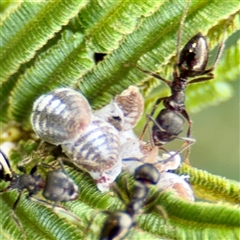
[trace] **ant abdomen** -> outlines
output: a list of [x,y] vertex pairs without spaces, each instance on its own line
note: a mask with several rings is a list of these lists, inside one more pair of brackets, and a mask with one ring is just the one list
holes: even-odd
[[183,78],[184,76],[188,77],[192,77],[196,76],[201,75],[202,72],[204,72],[208,61],[208,57],[209,53],[208,44],[205,37],[200,33],[198,33],[193,37],[189,40],[182,50],[180,56],[178,67],[180,71],[180,74]]
[[47,199],[51,201],[57,202],[58,201],[62,202],[75,200],[79,195],[79,189],[72,179],[69,178],[66,174],[59,170],[54,170],[56,171],[49,171],[47,174],[45,186],[43,192],[43,196]]
[[179,114],[175,111],[167,109],[163,109],[158,115],[156,119],[152,128],[152,134],[153,140],[156,146],[161,145],[174,139],[183,131],[184,127],[184,118]]
[[92,119],[92,115],[91,108],[89,104],[84,96],[78,92],[68,88],[61,88],[52,91],[40,97],[35,101],[31,117],[31,121],[33,129],[40,138],[45,141],[57,145],[71,141],[74,139],[81,133],[85,130],[87,126],[91,123]]

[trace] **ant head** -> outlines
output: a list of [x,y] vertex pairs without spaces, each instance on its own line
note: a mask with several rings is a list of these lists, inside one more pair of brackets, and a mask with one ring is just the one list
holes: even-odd
[[134,176],[135,180],[140,181],[142,181],[151,184],[152,184],[156,185],[160,178],[160,174],[159,172],[154,165],[146,163],[142,165],[135,170]]
[[178,66],[181,75],[187,77],[192,77],[201,75],[201,74],[205,69],[208,61],[208,57],[209,53],[208,46],[206,39],[200,32],[193,37],[187,43],[184,47],[181,52],[180,59]]
[[43,191],[43,195],[46,199],[57,202],[58,201],[62,201],[60,202],[74,200],[78,197],[79,193],[79,189],[72,179],[71,179],[65,174],[62,171],[56,170],[55,171],[51,171],[47,173],[46,183]]
[[110,213],[103,227],[103,229],[101,233],[100,239],[123,239],[128,233],[130,229],[134,224],[133,218],[127,213],[123,211],[115,211],[117,212]]

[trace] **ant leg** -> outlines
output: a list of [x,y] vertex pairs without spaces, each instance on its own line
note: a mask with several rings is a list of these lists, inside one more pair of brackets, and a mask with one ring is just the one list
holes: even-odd
[[147,128],[148,128],[149,124],[150,121],[156,110],[158,106],[166,97],[161,98],[157,99],[153,108],[149,116],[148,114],[147,117],[148,118],[144,127],[142,133],[139,138],[139,140],[143,140],[142,139],[145,133]]
[[153,77],[162,81],[168,85],[170,88],[172,83],[171,81],[165,79],[159,75],[147,70],[141,69],[140,67],[136,66],[135,67],[137,68],[142,72],[147,74]]
[[36,173],[38,166],[39,165],[34,165],[30,172],[30,175],[34,175]]
[[213,80],[215,76],[213,76],[215,75],[211,73],[210,72],[209,77],[202,77],[193,79],[189,81],[188,81],[187,85],[189,85],[195,83],[203,82],[211,80]]
[[59,164],[61,167],[64,173],[67,175],[67,173],[63,164],[63,162],[61,158],[56,159],[58,160]]
[[48,207],[52,208],[53,212],[62,214],[67,215],[71,217],[77,222],[81,222],[81,221],[76,215],[72,213],[67,209],[63,206],[59,206],[55,204],[57,203],[55,201],[54,204],[52,204],[44,200],[37,198],[33,197],[29,195],[27,198],[28,200],[39,203],[47,207]]
[[223,39],[219,46],[214,62],[212,67],[211,68],[204,71],[203,74],[207,74],[212,72],[215,68],[218,63],[223,52],[225,46],[224,42],[226,41]]
[[94,219],[98,214],[103,213],[109,215],[111,214],[111,212],[107,210],[101,210],[97,211],[93,211],[93,213],[91,217],[85,232],[85,235],[84,240],[88,234],[89,231]]
[[180,24],[179,30],[178,31],[177,40],[177,44],[176,59],[176,63],[174,65],[174,72],[176,72],[177,67],[179,63],[180,52],[181,38],[182,31],[186,17],[189,7],[190,3],[190,0],[188,0],[187,3],[187,4],[184,10]]
[[[187,138],[191,139],[191,138],[192,122],[186,110],[184,109],[181,113],[188,122],[188,125]],[[189,162],[190,148],[190,147],[195,141],[196,140],[192,141],[193,140],[189,141],[191,142],[187,141],[187,147],[186,145],[183,149],[185,150],[186,148],[187,150],[185,158],[185,163],[190,164]]]
[[[114,194],[115,192],[120,199],[121,201],[122,202],[126,205],[127,204],[124,198],[123,197],[123,196],[120,189],[116,184],[115,182],[111,187],[114,192]],[[130,191],[129,193],[128,185],[126,177],[124,177],[124,185],[127,186],[126,189],[128,190],[126,190],[128,198],[130,199]]]
[[195,139],[191,138],[177,137],[177,138],[185,141],[185,143],[183,145],[175,154],[171,155],[171,157],[175,156],[175,155],[180,153],[186,150],[187,150],[187,151],[184,162],[189,165],[190,165],[188,157],[189,157],[190,151],[190,146],[194,144],[196,141]]
[[[148,134],[150,141],[150,145],[152,149],[155,147],[152,135],[152,131],[148,125],[147,130],[148,128]],[[148,115],[145,116],[150,120],[151,120],[150,116]]]
[[19,171],[25,174],[26,174],[26,170],[24,166],[20,165],[17,166],[17,167]]
[[181,113],[186,120],[187,120],[189,127],[188,126],[187,136],[188,138],[192,136],[191,135],[192,122],[186,110],[184,108],[184,111],[183,109]]
[[2,189],[1,188],[0,193],[6,192],[10,190],[11,190],[11,185],[10,185],[4,189]]
[[20,199],[22,195],[22,191],[19,191],[19,193],[18,197],[14,203],[14,204],[11,211],[11,215],[14,220],[19,228],[20,228],[23,234],[23,238],[26,239],[27,239],[26,234],[24,230],[23,225],[20,223],[18,218],[15,213],[16,208]]
[[[163,207],[159,205],[153,204],[153,205],[149,207],[147,211],[144,213],[149,213],[155,210],[156,211],[162,216],[164,220],[166,225],[169,226],[168,221],[168,215],[166,211]],[[148,205],[155,201],[160,194],[160,192],[156,192],[155,194],[150,197],[146,202],[145,200],[145,204]]]

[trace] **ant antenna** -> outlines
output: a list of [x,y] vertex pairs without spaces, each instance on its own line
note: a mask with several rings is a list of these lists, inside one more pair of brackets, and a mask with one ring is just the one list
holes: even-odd
[[182,31],[184,24],[186,18],[190,3],[190,0],[187,0],[187,4],[184,10],[184,13],[183,13],[179,28],[179,29],[177,37],[177,46],[176,61],[174,68],[176,68],[177,67],[179,63],[180,51],[180,47],[181,41]]

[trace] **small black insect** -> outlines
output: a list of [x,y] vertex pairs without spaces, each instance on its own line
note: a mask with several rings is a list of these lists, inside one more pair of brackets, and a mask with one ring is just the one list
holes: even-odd
[[[0,155],[1,163],[0,161],[1,179],[10,182],[10,185],[4,189],[1,189],[0,192],[1,193],[17,189],[19,194],[12,208],[12,212],[11,213],[13,218],[24,234],[24,239],[26,236],[24,230],[15,213],[16,208],[24,190],[28,191],[27,199],[32,199],[31,197],[39,192],[43,189],[43,195],[45,199],[55,202],[61,202],[74,200],[78,197],[79,193],[79,189],[72,179],[69,178],[65,173],[60,170],[49,171],[46,176],[46,180],[40,175],[36,174],[38,166],[36,165],[32,168],[29,174],[28,174],[23,166],[18,166],[19,171],[23,173],[18,174],[11,170],[11,166],[8,159],[4,153],[0,149]],[[34,198],[34,200],[43,203],[47,205],[52,205],[44,200]]]
[[[189,40],[179,54],[179,49],[181,37],[182,27],[189,7],[187,6],[183,15],[178,33],[176,62],[173,68],[173,81],[169,81],[158,75],[149,71],[137,67],[139,70],[160,80],[167,84],[171,90],[171,95],[166,97],[158,98],[149,116],[146,124],[140,137],[141,140],[151,120],[153,121],[152,136],[153,141],[156,146],[161,146],[177,138],[186,140],[188,146],[181,150],[181,151],[187,148],[189,152],[189,146],[195,142],[195,140],[191,138],[191,134],[192,122],[186,109],[185,104],[185,90],[187,86],[193,83],[198,83],[214,79],[214,70],[223,51],[224,45],[223,41],[220,45],[212,67],[208,69],[206,69],[209,56],[209,50],[206,38],[200,33],[197,34]],[[181,138],[177,136],[183,131],[184,125],[184,119],[187,119],[188,125],[187,138]],[[155,120],[152,118],[158,106],[162,101],[164,108],[157,116]],[[190,80],[189,78],[194,78]]]
[[[125,238],[124,237],[128,234],[130,229],[136,224],[134,219],[135,215],[139,213],[142,208],[145,204],[149,193],[149,186],[157,184],[160,178],[160,174],[158,170],[151,164],[146,164],[142,165],[135,170],[134,177],[135,181],[133,189],[133,193],[128,204],[126,206],[126,210],[119,210],[114,212],[106,211],[102,211],[99,213],[104,213],[108,215],[101,232],[100,240],[111,240],[113,239],[118,240]],[[89,228],[92,222],[95,214],[92,218],[89,224]],[[121,195],[119,194],[119,195],[121,199]]]

